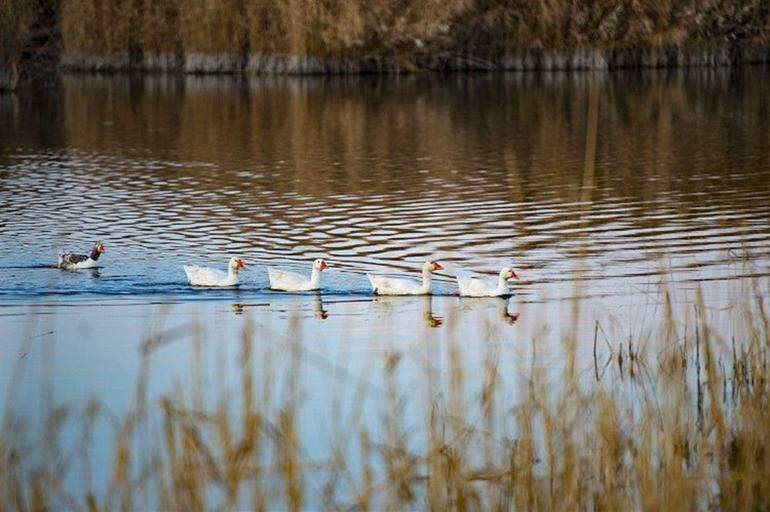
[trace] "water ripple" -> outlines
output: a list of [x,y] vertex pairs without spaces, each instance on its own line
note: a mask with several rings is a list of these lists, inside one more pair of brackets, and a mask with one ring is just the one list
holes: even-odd
[[[447,270],[437,275],[441,293],[451,293],[454,273],[461,268],[494,275],[502,265],[513,264],[522,276],[521,294],[563,299],[582,283],[596,288],[579,292],[586,296],[611,297],[660,277],[661,267],[674,282],[726,281],[767,274],[770,237],[770,149],[757,126],[770,127],[757,108],[764,100],[759,82],[746,81],[741,95],[728,95],[718,81],[668,84],[661,90],[617,90],[601,107],[600,142],[595,171],[589,182],[584,174],[585,90],[561,94],[563,117],[554,116],[553,96],[517,81],[476,91],[445,84],[447,94],[426,98],[419,117],[397,87],[379,101],[415,124],[408,134],[390,125],[366,98],[330,84],[323,97],[299,87],[287,103],[272,102],[269,90],[254,88],[248,96],[220,94],[233,118],[222,119],[211,95],[192,86],[176,101],[155,97],[152,88],[137,96],[119,85],[68,77],[61,88],[62,111],[43,122],[29,110],[0,111],[0,123],[15,128],[0,143],[0,267],[2,296],[105,294],[190,294],[179,265],[194,262],[223,267],[229,254],[241,254],[249,263],[239,293],[265,293],[265,265],[286,265],[305,272],[309,259],[325,257],[334,265],[325,282],[331,293],[369,293],[364,272],[401,272],[416,275],[423,258],[441,259]],[[103,269],[93,273],[60,273],[49,268],[60,248],[84,252],[97,238],[108,243]],[[690,107],[714,103],[756,118],[749,131],[713,109]],[[736,263],[736,253],[755,257],[757,268],[748,272]],[[670,102],[665,119],[652,116],[662,98]],[[634,123],[622,124],[627,109],[634,109]],[[295,108],[313,99],[321,109]],[[46,128],[52,135],[42,143],[37,135]],[[169,119],[186,119],[180,126],[167,124]],[[661,122],[671,138],[661,140]],[[403,85],[420,90],[420,81]]]

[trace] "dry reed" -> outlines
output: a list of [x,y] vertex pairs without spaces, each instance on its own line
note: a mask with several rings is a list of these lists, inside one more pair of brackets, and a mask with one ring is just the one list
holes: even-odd
[[31,2],[24,0],[4,0],[0,5],[0,92],[4,89],[14,89],[18,80],[19,70],[19,63],[33,18],[33,11]]
[[[80,415],[61,407],[51,408],[38,445],[11,409],[5,416],[0,439],[0,500],[8,510],[67,508],[92,510],[146,508],[203,510],[210,507],[268,509],[274,508],[383,509],[639,509],[672,510],[725,508],[762,509],[770,502],[770,418],[767,358],[770,338],[766,283],[756,278],[732,308],[735,340],[722,339],[711,329],[707,305],[699,293],[691,304],[677,304],[664,284],[658,293],[663,313],[660,321],[651,320],[636,338],[617,340],[598,324],[593,343],[604,345],[604,356],[588,372],[554,371],[533,359],[530,368],[518,371],[493,348],[484,357],[480,380],[470,379],[458,349],[462,341],[451,335],[440,372],[428,359],[421,359],[423,384],[416,395],[401,375],[405,354],[391,352],[382,363],[384,387],[372,396],[362,380],[349,424],[340,420],[337,438],[329,440],[328,460],[307,458],[301,437],[303,363],[311,356],[302,343],[299,323],[274,341],[289,349],[291,370],[285,375],[275,375],[272,356],[254,352],[270,342],[247,322],[241,335],[239,392],[227,391],[208,408],[193,389],[179,389],[148,403],[145,390],[154,351],[168,343],[202,336],[196,328],[159,333],[145,340],[134,405],[123,417],[112,417],[104,405],[92,401]],[[74,491],[66,486],[68,471],[91,471],[94,430],[101,422],[113,426],[112,473],[104,488]],[[67,423],[81,426],[77,451],[70,450],[60,434]],[[366,428],[360,412],[374,406],[383,420],[382,428]],[[481,346],[494,347],[492,329],[480,329]],[[423,421],[404,413],[414,403],[419,404]],[[520,390],[517,400],[510,401],[511,385]],[[564,344],[565,352],[575,351],[577,343]],[[454,320],[450,317],[445,328],[454,333]],[[648,334],[655,338],[653,346],[643,343]]]
[[680,63],[683,55],[715,54],[726,60],[752,59],[765,60],[770,34],[770,13],[764,0],[696,1],[617,0],[601,2],[554,0],[525,1],[413,0],[339,1],[294,0],[286,1],[228,0],[220,3],[203,0],[124,0],[116,3],[93,0],[64,0],[62,22],[65,52],[72,55],[133,56],[135,65],[142,66],[142,59],[160,54],[241,56],[235,67],[245,67],[249,55],[318,59],[339,64],[337,69],[345,69],[346,62],[356,69],[410,69],[458,64],[482,68],[492,66],[501,55],[514,54],[524,58],[523,67],[534,58],[541,67],[583,66],[590,63],[590,51],[600,51],[604,59],[618,65],[650,64],[655,62]]

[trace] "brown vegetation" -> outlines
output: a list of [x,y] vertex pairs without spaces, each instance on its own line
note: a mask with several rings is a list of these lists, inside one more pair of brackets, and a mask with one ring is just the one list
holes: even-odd
[[18,58],[23,48],[32,15],[32,11],[27,0],[6,0],[0,4],[0,62],[6,63],[11,62]]
[[18,64],[25,44],[32,19],[32,11],[29,0],[4,0],[0,5],[0,90],[14,88],[18,79]]
[[[206,0],[121,0],[113,3],[96,0],[62,0],[60,24],[64,48],[62,63],[69,68],[105,68],[182,69],[193,72],[304,73],[431,69],[560,69],[641,66],[722,65],[746,61],[767,62],[770,37],[770,9],[763,0],[696,1],[615,0],[604,2],[466,0],[352,1],[328,0],[228,0],[216,3]],[[9,0],[0,5],[0,64],[8,71],[17,60],[29,28],[33,3],[25,0]]]
[[[730,508],[760,510],[770,502],[770,414],[767,358],[770,345],[770,320],[764,308],[765,285],[756,279],[732,309],[735,340],[720,339],[710,328],[708,310],[699,294],[694,304],[676,304],[664,285],[659,291],[658,320],[642,327],[643,336],[618,341],[608,336],[597,322],[593,365],[589,373],[575,371],[576,340],[564,339],[564,370],[557,375],[533,358],[529,368],[516,370],[516,361],[502,360],[489,349],[478,382],[467,378],[455,338],[445,348],[440,373],[427,359],[421,362],[424,381],[417,391],[398,378],[406,356],[395,352],[383,359],[384,387],[378,390],[375,406],[384,426],[374,432],[363,425],[361,414],[370,395],[367,381],[359,381],[358,400],[337,427],[338,438],[331,440],[326,461],[307,458],[300,436],[302,361],[310,357],[295,339],[296,330],[275,341],[291,354],[291,374],[276,376],[271,366],[270,344],[247,322],[241,336],[239,389],[225,391],[213,409],[201,404],[200,389],[179,389],[156,402],[147,400],[147,385],[154,351],[185,338],[196,344],[201,334],[193,329],[158,333],[141,344],[144,356],[131,412],[116,419],[104,404],[91,403],[75,421],[81,431],[76,450],[58,434],[70,418],[65,408],[53,408],[36,449],[13,413],[6,415],[0,440],[0,500],[10,509],[74,508],[91,510],[145,508],[178,509],[232,508],[425,509],[535,509],[680,510]],[[95,426],[101,421],[113,425],[114,439],[111,475],[106,488],[75,491],[64,484],[67,473],[79,469],[90,475]],[[424,416],[412,424],[403,407],[410,401],[419,403]],[[518,373],[518,400],[508,402],[511,372]],[[481,330],[480,346],[493,347],[488,331]],[[605,357],[596,358],[597,344]]]
[[160,55],[176,55],[166,66],[182,67],[182,55],[235,55],[241,58],[227,65],[232,72],[249,68],[249,57],[283,59],[282,64],[269,68],[251,63],[254,71],[360,70],[465,67],[557,68],[638,65],[721,64],[743,60],[766,60],[770,31],[770,10],[764,0],[697,1],[614,0],[603,2],[552,0],[532,1],[468,0],[351,1],[329,0],[229,0],[217,3],[206,0],[124,0],[116,3],[91,0],[63,0],[63,37],[70,64],[83,56],[112,57],[103,66],[146,66]]
[[[106,68],[183,69],[194,72],[306,73],[430,69],[559,69],[626,66],[721,65],[745,61],[767,61],[770,38],[770,9],[763,0],[690,1],[617,0],[601,2],[466,0],[353,1],[327,0],[228,0],[216,3],[206,0],[123,0],[115,2],[92,0],[62,0],[60,25],[64,44],[63,65],[73,68]],[[25,0],[9,0],[0,7],[0,58],[6,68],[16,61],[26,36],[33,4]]]

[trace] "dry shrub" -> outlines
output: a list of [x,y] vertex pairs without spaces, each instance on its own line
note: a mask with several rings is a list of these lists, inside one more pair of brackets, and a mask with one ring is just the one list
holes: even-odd
[[535,50],[563,51],[577,49],[621,50],[696,49],[726,49],[742,45],[766,47],[770,36],[770,14],[762,0],[706,1],[603,0],[599,2],[555,0],[523,1],[471,0],[407,0],[344,1],[340,0],[227,0],[220,2],[209,0],[122,0],[114,3],[101,0],[63,0],[63,30],[66,47],[71,51],[113,53],[137,51],[153,52],[175,50],[197,53],[246,53],[302,56],[413,59],[421,55],[440,55],[445,52],[462,52],[482,55]]
[[27,0],[3,0],[0,4],[0,66],[13,64],[17,63],[25,44],[34,13],[32,7],[33,4]]
[[241,53],[245,42],[246,28],[246,21],[243,14],[243,0],[224,0],[220,1],[204,0],[181,0],[178,7],[180,32],[183,46],[186,52],[211,53]]
[[179,27],[181,15],[180,10],[180,0],[144,0],[141,21],[140,20],[141,29],[138,34],[139,45],[144,53],[167,54],[180,53],[182,49],[181,32]]
[[[178,388],[155,402],[146,402],[146,381],[154,347],[203,335],[194,328],[158,334],[146,343],[135,403],[127,415],[117,418],[92,401],[79,419],[61,407],[51,410],[37,448],[19,418],[5,416],[0,437],[0,500],[11,509],[43,508],[108,509],[148,506],[173,509],[238,508],[299,510],[304,507],[468,510],[473,509],[661,509],[682,510],[724,508],[763,509],[770,499],[770,457],[768,353],[770,333],[761,293],[755,305],[733,307],[737,332],[749,333],[731,348],[711,331],[703,298],[675,313],[672,307],[646,331],[655,334],[658,351],[643,351],[636,340],[609,341],[610,357],[602,372],[557,372],[534,361],[512,381],[507,362],[491,349],[482,363],[480,378],[469,379],[466,364],[450,317],[441,361],[413,361],[423,369],[421,386],[401,378],[401,369],[410,360],[402,353],[388,353],[383,362],[383,381],[375,396],[356,390],[352,411],[370,410],[365,401],[374,399],[383,427],[372,432],[350,416],[351,423],[340,422],[337,438],[329,439],[329,459],[309,459],[302,444],[303,367],[314,359],[297,340],[302,334],[294,324],[283,338],[268,340],[248,323],[243,329],[236,384],[240,402],[228,390],[213,407],[196,404],[196,389]],[[67,469],[82,465],[90,471],[94,427],[104,421],[115,431],[110,477],[105,489],[71,490],[64,484]],[[71,417],[84,428],[78,454],[66,449],[60,433]],[[287,346],[289,374],[277,376],[270,350]],[[479,326],[479,346],[494,347],[489,327]],[[421,403],[417,418],[403,413],[414,403]],[[513,384],[520,390],[514,403],[507,400]],[[283,381],[282,393],[273,393],[276,380]]]
[[66,52],[102,55],[127,53],[137,44],[131,31],[136,31],[139,25],[135,2],[123,0],[113,2],[104,0],[64,0],[62,4],[62,15],[61,24],[62,36]]

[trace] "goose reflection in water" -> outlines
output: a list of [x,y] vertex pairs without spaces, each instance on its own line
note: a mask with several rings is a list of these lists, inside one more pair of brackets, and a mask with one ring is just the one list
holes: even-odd
[[443,323],[443,317],[439,317],[434,315],[432,309],[432,295],[431,295],[421,297],[423,305],[422,314],[423,312],[423,318],[427,325],[432,328],[436,328],[440,327]]
[[[324,309],[320,293],[316,293],[309,297],[314,319],[325,320],[329,317],[328,311]],[[245,311],[247,307],[263,306],[269,306],[269,303],[252,304],[238,303],[234,303],[230,305],[230,310],[236,315],[242,315]],[[288,308],[288,310],[306,310],[307,306],[302,302],[297,302]]]
[[498,317],[504,322],[510,325],[514,325],[521,315],[517,312],[509,313],[509,305],[512,301],[512,298],[498,297],[481,297],[479,298],[464,298],[459,301],[459,309],[476,310],[495,309]]
[[327,310],[323,309],[323,305],[320,293],[314,293],[312,300],[312,305],[314,318],[321,320],[326,320],[329,316]]
[[[100,278],[102,275],[100,267],[94,267],[90,268],[76,269],[68,273],[72,274],[84,276],[89,276],[95,278]],[[28,268],[27,266],[23,268]]]
[[431,328],[439,328],[444,322],[443,317],[433,315],[432,307],[432,295],[423,295],[421,296],[375,296],[372,301],[373,304],[388,310],[392,309],[395,306],[402,306],[406,307],[413,306],[419,303],[420,305],[421,316],[425,324]]

